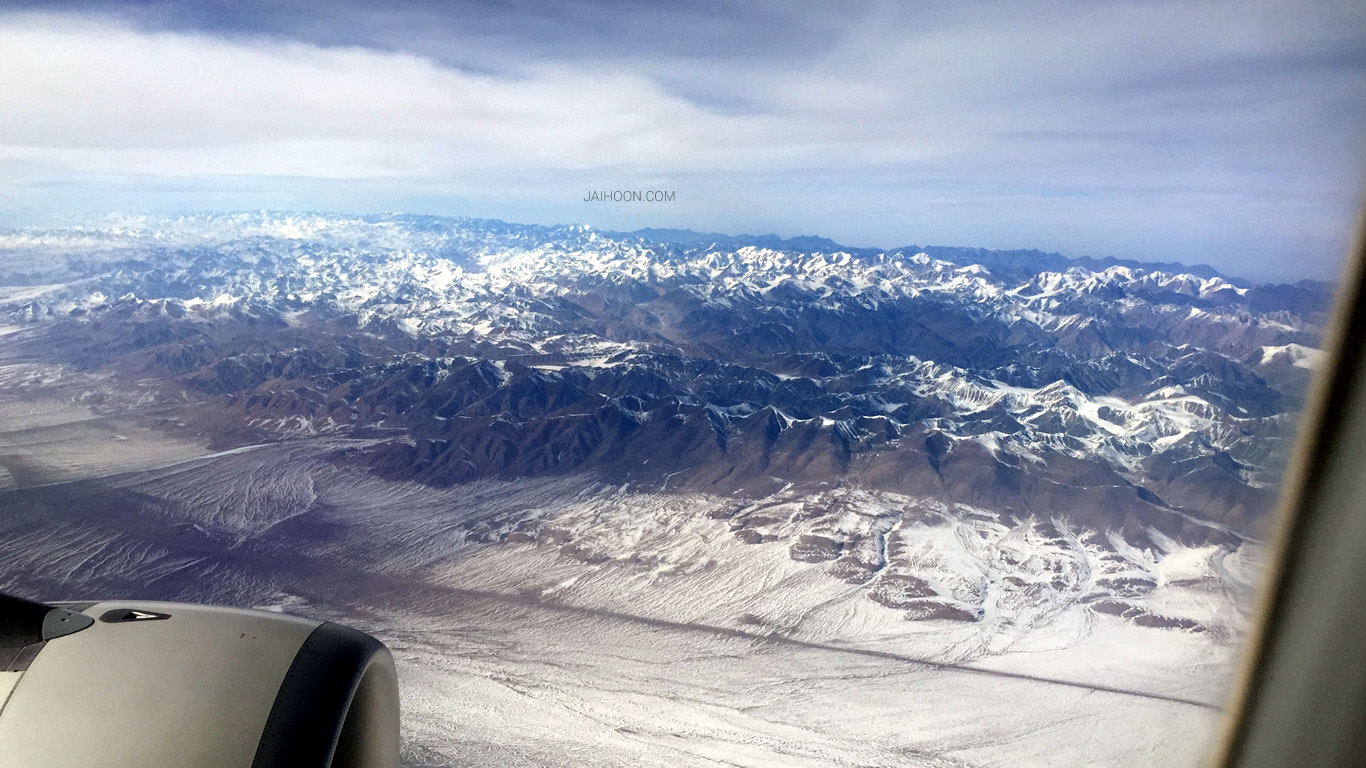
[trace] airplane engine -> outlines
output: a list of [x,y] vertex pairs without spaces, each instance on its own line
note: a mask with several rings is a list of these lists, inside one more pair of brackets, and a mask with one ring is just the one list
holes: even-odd
[[8,768],[69,768],[73,766],[106,766],[112,768],[398,768],[399,698],[394,662],[386,646],[367,634],[341,625],[262,611],[175,603],[120,600],[49,605],[0,594],[0,764]]

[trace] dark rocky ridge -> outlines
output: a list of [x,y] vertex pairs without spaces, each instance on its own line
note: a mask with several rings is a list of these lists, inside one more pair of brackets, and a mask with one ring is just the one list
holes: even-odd
[[[549,228],[421,217],[324,220],[314,238],[250,234],[211,218],[166,224],[173,234],[225,225],[234,235],[180,245],[162,232],[151,246],[135,238],[44,266],[44,280],[63,284],[34,298],[0,302],[0,310],[25,329],[4,340],[9,360],[63,365],[114,377],[103,407],[115,408],[135,381],[154,379],[176,418],[223,446],[323,432],[385,438],[337,457],[394,478],[445,486],[477,479],[594,472],[614,482],[742,495],[767,493],[788,483],[850,484],[969,504],[1012,518],[1065,516],[1089,528],[1115,530],[1142,546],[1152,530],[1182,541],[1221,541],[1259,531],[1267,515],[1308,370],[1265,349],[1316,344],[1328,296],[1322,286],[1241,286],[1199,268],[1176,274],[1126,263],[1056,264],[1053,256],[928,249],[940,262],[907,252],[801,253],[749,250],[754,244],[617,241],[581,228]],[[740,520],[735,530],[762,537],[763,522]],[[825,557],[825,543],[809,542],[801,557]],[[268,229],[270,216],[246,224]]]

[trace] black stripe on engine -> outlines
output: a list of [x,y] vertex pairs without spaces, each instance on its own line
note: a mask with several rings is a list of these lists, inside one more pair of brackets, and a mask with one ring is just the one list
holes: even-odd
[[371,660],[384,645],[367,634],[329,621],[318,626],[301,646],[283,680],[262,734],[252,768],[328,768],[336,750],[346,714],[356,690]]

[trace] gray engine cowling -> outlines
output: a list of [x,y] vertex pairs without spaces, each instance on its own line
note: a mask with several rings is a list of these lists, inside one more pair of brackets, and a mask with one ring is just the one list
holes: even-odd
[[397,768],[399,744],[398,684],[392,657],[383,644],[365,633],[344,626],[261,611],[162,602],[110,601],[49,605],[0,594],[0,764],[8,768],[67,768],[72,766],[238,768]]

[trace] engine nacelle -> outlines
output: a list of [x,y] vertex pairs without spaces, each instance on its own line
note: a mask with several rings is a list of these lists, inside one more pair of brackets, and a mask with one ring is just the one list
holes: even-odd
[[398,768],[399,696],[393,658],[383,644],[369,635],[344,626],[261,611],[162,602],[116,601],[46,605],[0,594],[0,764],[8,768],[68,768],[76,765],[121,768]]

